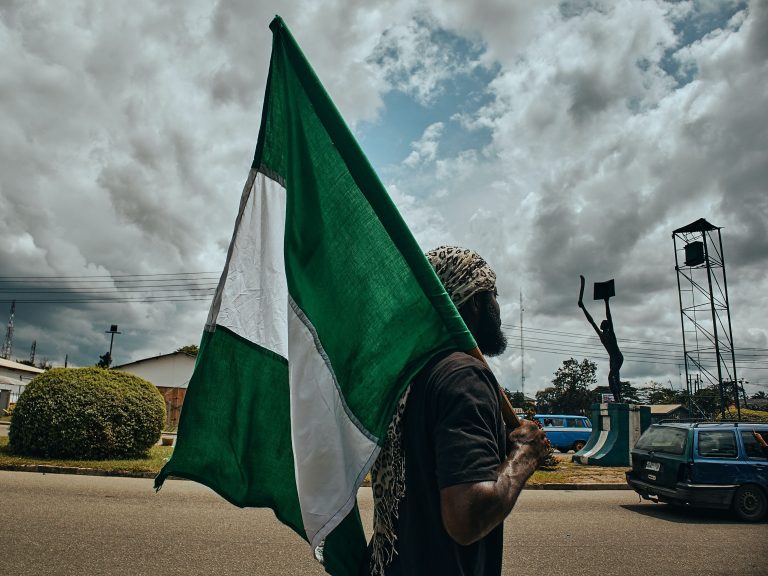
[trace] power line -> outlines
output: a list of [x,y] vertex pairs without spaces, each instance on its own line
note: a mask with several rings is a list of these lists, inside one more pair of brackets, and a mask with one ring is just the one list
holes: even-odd
[[119,278],[133,278],[156,277],[185,276],[207,275],[212,274],[217,276],[221,274],[221,271],[211,271],[207,272],[189,272],[167,273],[139,274],[92,275],[80,276],[47,276],[43,275],[27,276],[0,276],[0,282],[11,281],[46,281],[52,279],[60,279],[69,280],[78,279],[87,280],[101,278],[106,278],[110,279]]
[[[523,329],[524,332],[531,332],[548,334],[577,337],[595,342],[599,342],[599,337],[582,333],[577,333],[537,328],[532,328],[528,327]],[[681,343],[652,340],[640,340],[638,339],[620,338],[621,343],[627,342],[631,343],[646,344],[657,346],[662,346],[666,348],[673,347],[682,349],[683,347]],[[768,352],[768,348],[746,347],[738,347],[742,350]],[[513,324],[502,323],[502,327],[510,329],[518,328]]]

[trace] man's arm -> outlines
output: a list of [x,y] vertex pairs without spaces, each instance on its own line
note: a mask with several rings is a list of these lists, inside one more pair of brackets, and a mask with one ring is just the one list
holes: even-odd
[[544,432],[532,422],[522,421],[521,426],[510,433],[508,439],[511,445],[509,456],[498,468],[497,480],[447,486],[440,491],[441,514],[444,526],[449,535],[460,545],[469,545],[484,537],[503,521],[513,508],[525,483],[548,453],[547,441]]
[[[585,279],[583,275],[580,275],[580,292],[578,301],[578,305],[583,311],[587,319],[594,329],[599,336],[601,336],[601,332],[591,316],[583,303],[583,295],[585,284]],[[607,306],[607,299],[606,304]]]
[[580,306],[582,309],[587,319],[595,331],[600,337],[602,333],[589,313],[583,303]]

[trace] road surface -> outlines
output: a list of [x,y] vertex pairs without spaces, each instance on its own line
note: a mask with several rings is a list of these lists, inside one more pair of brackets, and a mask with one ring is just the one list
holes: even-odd
[[[11,472],[0,472],[0,565],[5,575],[45,574],[122,575],[310,575],[324,573],[314,561],[305,542],[274,519],[270,510],[237,509],[200,484],[172,480],[156,495],[149,480]],[[557,576],[602,575],[750,575],[765,574],[768,558],[765,523],[753,525],[739,523],[722,513],[678,511],[661,504],[641,503],[631,491],[560,491],[526,490],[505,527],[504,574]],[[369,488],[360,490],[361,511],[365,525],[370,526],[372,505]]]

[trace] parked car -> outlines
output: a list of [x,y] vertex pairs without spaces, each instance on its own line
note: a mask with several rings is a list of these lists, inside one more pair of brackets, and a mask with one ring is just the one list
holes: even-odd
[[541,424],[544,431],[551,444],[561,452],[565,453],[572,449],[577,452],[585,445],[591,435],[592,429],[590,419],[584,416],[574,415],[550,414],[536,414],[532,417]]
[[747,521],[758,521],[764,518],[768,509],[768,458],[752,432],[756,431],[768,440],[768,423],[703,422],[693,423],[666,421],[649,427],[640,438],[631,452],[632,468],[625,473],[628,484],[644,499],[688,506],[730,509],[741,519]]

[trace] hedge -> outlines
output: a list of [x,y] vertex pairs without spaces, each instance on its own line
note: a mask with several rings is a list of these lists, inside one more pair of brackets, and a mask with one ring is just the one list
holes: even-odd
[[74,369],[56,368],[39,375],[27,385],[14,410],[9,431],[9,445],[12,453],[53,458],[99,459],[132,458],[145,456],[150,448],[158,441],[166,417],[165,404],[161,394],[153,384],[136,376],[123,372],[98,368],[80,368]]

